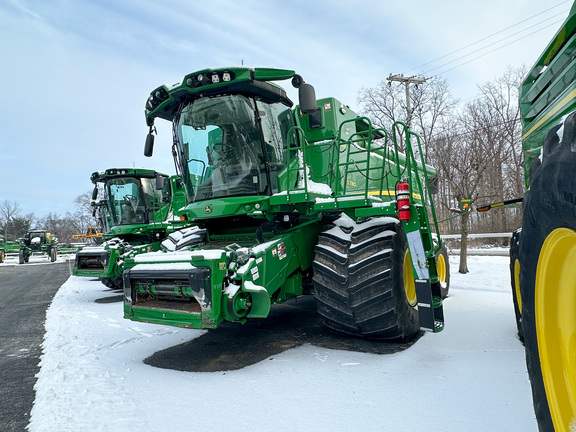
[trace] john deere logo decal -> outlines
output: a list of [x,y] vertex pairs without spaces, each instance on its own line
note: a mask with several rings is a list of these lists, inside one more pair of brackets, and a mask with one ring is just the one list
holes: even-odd
[[211,205],[207,205],[206,207],[205,205],[205,213],[211,213],[212,209],[212,206]]

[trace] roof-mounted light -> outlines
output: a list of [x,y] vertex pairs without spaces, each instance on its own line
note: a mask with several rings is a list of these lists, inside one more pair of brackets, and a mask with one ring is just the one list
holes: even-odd
[[152,91],[147,101],[146,106],[149,111],[154,109],[163,102],[169,98],[168,90],[163,86]]
[[234,76],[233,72],[229,71],[211,71],[213,72],[202,73],[195,75],[191,75],[185,78],[185,84],[190,87],[194,88],[214,84],[218,84],[224,82],[229,82],[233,80]]

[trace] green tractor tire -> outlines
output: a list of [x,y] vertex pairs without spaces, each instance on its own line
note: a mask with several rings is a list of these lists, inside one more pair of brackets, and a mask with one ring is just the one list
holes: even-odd
[[21,249],[19,252],[19,264],[23,264],[29,261],[26,259],[25,252],[25,251]]
[[550,131],[543,143],[543,160],[535,159],[531,169],[531,185],[524,197],[523,227],[519,250],[519,279],[522,304],[522,322],[528,370],[532,387],[534,407],[540,430],[573,430],[576,410],[576,346],[574,339],[576,332],[576,322],[574,308],[576,301],[576,203],[576,181],[574,175],[576,168],[576,153],[571,149],[576,143],[576,115],[572,114],[564,123],[563,138],[559,140],[556,127]]
[[415,291],[408,288],[414,284],[407,247],[406,239],[401,223],[390,222],[390,218],[381,218],[382,223],[375,219],[349,227],[337,225],[326,230],[320,234],[318,243],[315,249],[314,272],[313,280],[318,311],[325,326],[336,332],[366,338],[389,340],[409,340],[419,332],[419,320],[416,305]]

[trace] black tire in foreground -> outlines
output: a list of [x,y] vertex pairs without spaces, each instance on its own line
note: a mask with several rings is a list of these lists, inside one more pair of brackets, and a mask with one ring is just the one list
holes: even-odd
[[531,183],[529,191],[525,194],[522,236],[519,249],[520,265],[520,285],[522,304],[522,326],[524,334],[528,370],[532,387],[534,407],[539,426],[541,431],[570,430],[575,427],[576,409],[576,324],[575,313],[576,289],[576,175],[576,117],[574,112],[565,120],[561,142],[558,136],[559,127],[552,129],[544,140],[542,163],[536,158],[531,168]]
[[[320,234],[318,243],[315,249],[314,272],[313,280],[318,311],[325,326],[337,332],[360,337],[390,340],[407,340],[415,336],[419,331],[419,322],[415,291],[405,235],[401,224],[388,217],[371,219],[363,223],[349,225],[336,223],[336,225]],[[406,276],[413,280],[405,285],[405,266],[410,269]]]
[[514,232],[510,241],[510,275],[511,285],[517,330],[519,338],[524,343],[524,336],[522,326],[522,299],[520,291],[519,277],[520,273],[519,248],[522,229],[519,229]]

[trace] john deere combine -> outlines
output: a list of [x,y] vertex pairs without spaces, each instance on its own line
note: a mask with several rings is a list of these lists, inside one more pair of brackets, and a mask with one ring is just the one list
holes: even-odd
[[[146,141],[145,155],[152,155],[154,124],[157,118],[173,122],[173,153],[178,174],[183,178],[188,204],[181,211],[194,226],[170,233],[159,251],[126,257],[124,274],[124,317],[132,320],[194,328],[214,328],[224,321],[244,322],[251,318],[265,318],[273,305],[304,294],[314,294],[324,324],[335,331],[358,336],[393,340],[410,338],[421,329],[437,332],[443,329],[441,283],[435,258],[442,242],[433,240],[432,231],[438,231],[428,182],[436,171],[415,158],[415,148],[421,156],[419,137],[398,122],[390,132],[372,127],[371,122],[334,98],[316,100],[313,88],[292,70],[229,68],[204,70],[186,75],[180,84],[155,88],[147,101],[145,115],[150,131]],[[276,81],[290,79],[299,92],[300,105],[296,107]]]
[[169,176],[149,169],[114,168],[101,172],[92,173],[91,180],[95,185],[93,200],[97,200],[99,185],[104,188],[104,199],[94,202],[104,228],[103,243],[97,246],[87,246],[77,253],[73,274],[79,276],[99,277],[105,285],[111,288],[122,288],[122,257],[127,251],[158,250],[160,242],[165,239],[167,234],[183,224],[176,218],[175,211],[187,204],[180,178],[176,176]]

